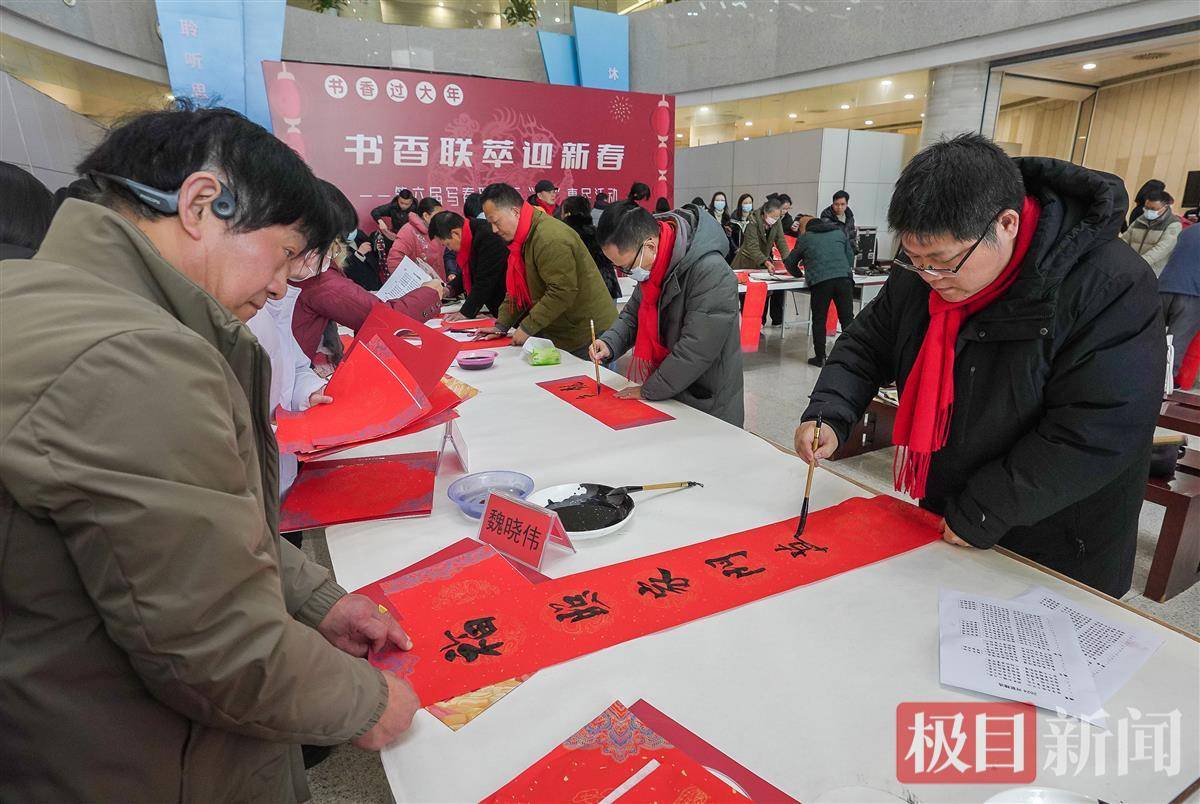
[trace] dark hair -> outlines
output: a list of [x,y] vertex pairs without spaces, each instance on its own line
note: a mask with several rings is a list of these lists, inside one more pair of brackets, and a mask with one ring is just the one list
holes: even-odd
[[481,205],[490,202],[499,207],[519,209],[524,202],[519,192],[509,184],[503,183],[494,183],[487,186],[481,194]]
[[1162,190],[1148,190],[1143,197],[1143,204],[1153,201],[1166,203],[1167,193]]
[[651,193],[650,189],[647,184],[640,182],[634,182],[631,186],[628,196],[628,200],[636,201],[649,200]]
[[600,218],[596,228],[596,236],[599,246],[614,245],[622,252],[637,248],[645,240],[658,234],[659,227],[653,216],[633,200],[625,200],[613,204],[606,208]]
[[467,218],[476,218],[482,211],[481,193],[475,192],[466,196],[463,205],[463,215]]
[[700,196],[695,196],[690,203],[692,206],[705,207],[706,205],[703,198]]
[[753,195],[749,193],[743,193],[738,199],[736,206],[733,213],[733,217],[738,220],[744,220],[742,209],[743,202],[748,199],[753,203]]
[[850,199],[849,193],[844,190],[836,191],[831,199],[835,202],[840,199],[844,199],[848,202]]
[[1135,205],[1143,205],[1147,194],[1152,191],[1160,191],[1165,190],[1165,182],[1157,179],[1151,179],[1144,183],[1135,196]]
[[80,175],[91,175],[98,188],[91,200],[109,207],[122,207],[143,218],[154,219],[163,216],[122,185],[94,174],[111,174],[169,192],[177,190],[191,174],[205,169],[215,171],[236,198],[236,209],[229,222],[232,232],[249,232],[275,225],[297,225],[307,242],[306,249],[326,248],[335,236],[335,226],[326,212],[327,202],[311,170],[295,151],[261,127],[228,108],[196,108],[185,101],[176,101],[174,109],[138,114],[111,129],[100,144],[76,167]]
[[392,204],[396,204],[401,199],[409,201],[413,201],[415,197],[411,190],[407,188],[403,188],[392,198]]
[[670,204],[665,197],[660,196],[656,201],[655,206],[655,211],[660,214],[662,213],[669,212],[671,208]]
[[606,202],[610,199],[607,192],[600,192],[596,194],[596,202]]
[[934,143],[916,154],[898,177],[889,206],[887,219],[891,229],[899,235],[911,235],[921,241],[940,236],[949,236],[958,241],[975,240],[983,235],[988,242],[994,242],[994,228],[990,224],[1000,212],[1010,209],[1020,210],[1025,196],[1023,181],[1015,162],[996,144],[979,134],[970,133]]
[[777,197],[781,204],[793,204],[792,198],[788,194],[784,193],[779,193]]
[[1175,203],[1175,199],[1168,191],[1164,190],[1162,193],[1163,199],[1166,204],[1170,205]]
[[774,195],[769,195],[760,208],[763,213],[773,210],[777,210],[781,208],[782,204],[778,196]]
[[435,214],[431,219],[428,228],[429,235],[434,238],[441,239],[448,239],[453,229],[459,229],[467,225],[463,216],[451,211],[444,210]]
[[[358,215],[352,204],[342,191],[332,183],[321,179],[317,179],[327,200],[330,211],[330,218],[336,229],[335,236],[348,233],[357,227]],[[327,243],[317,244],[321,248],[327,248],[333,240],[332,236]]]
[[591,205],[587,198],[579,195],[569,196],[561,203],[561,209],[563,217],[574,216],[588,217],[590,223],[590,219]]
[[419,201],[415,209],[416,213],[420,216],[433,213],[437,209],[443,206],[439,199],[431,197],[425,197]]
[[5,162],[0,162],[0,194],[4,199],[4,210],[0,217],[0,243],[17,246],[35,251],[39,248],[50,225],[55,206],[53,194],[34,176],[18,166]]
[[725,198],[726,205],[720,214],[722,224],[727,223],[729,219],[729,207],[727,194],[722,191],[717,191],[713,193],[707,208],[710,213],[715,216],[718,214],[715,208],[715,203],[717,196],[721,196]]

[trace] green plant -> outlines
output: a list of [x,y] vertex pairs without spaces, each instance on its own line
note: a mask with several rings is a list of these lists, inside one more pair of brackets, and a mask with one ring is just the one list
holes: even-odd
[[324,12],[330,9],[339,9],[348,5],[350,0],[310,0],[310,4],[312,9],[317,12]]
[[536,26],[538,18],[538,13],[536,7],[536,0],[509,0],[508,4],[503,10],[502,15],[505,21],[511,26],[527,25]]

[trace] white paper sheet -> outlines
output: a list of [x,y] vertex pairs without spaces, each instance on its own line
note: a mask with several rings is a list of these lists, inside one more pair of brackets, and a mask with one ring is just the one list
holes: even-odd
[[1011,700],[1030,703],[1052,711],[1060,710],[1104,728],[1104,718],[1097,716],[1102,704],[1068,615],[1035,604],[1021,603],[965,594],[944,589],[939,592],[940,648],[940,679],[943,683]]
[[408,257],[404,257],[381,288],[373,293],[380,299],[386,302],[403,296],[431,280],[431,276],[416,263]]
[[1069,619],[1094,680],[1096,689],[1101,702],[1105,702],[1124,685],[1163,643],[1164,639],[1144,629],[1131,628],[1106,619],[1039,586],[1034,586],[1012,601],[1038,606],[1065,614]]

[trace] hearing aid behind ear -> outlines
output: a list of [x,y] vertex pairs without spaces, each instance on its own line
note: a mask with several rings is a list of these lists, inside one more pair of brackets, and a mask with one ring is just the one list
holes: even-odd
[[[122,185],[131,192],[141,201],[162,214],[171,215],[178,214],[178,190],[171,192],[162,191],[130,179],[106,173],[94,172],[92,176],[99,176]],[[223,183],[219,183],[221,189],[216,199],[212,202],[211,207],[214,215],[221,220],[230,220],[236,212],[236,201],[230,189]]]

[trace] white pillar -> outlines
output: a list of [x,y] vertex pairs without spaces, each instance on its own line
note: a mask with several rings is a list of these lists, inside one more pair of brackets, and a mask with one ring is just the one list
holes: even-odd
[[950,137],[966,132],[976,132],[991,136],[994,130],[996,112],[999,105],[999,76],[992,82],[997,85],[989,88],[989,67],[987,62],[979,61],[945,66],[931,70],[925,114],[919,145],[925,147],[943,137]]

